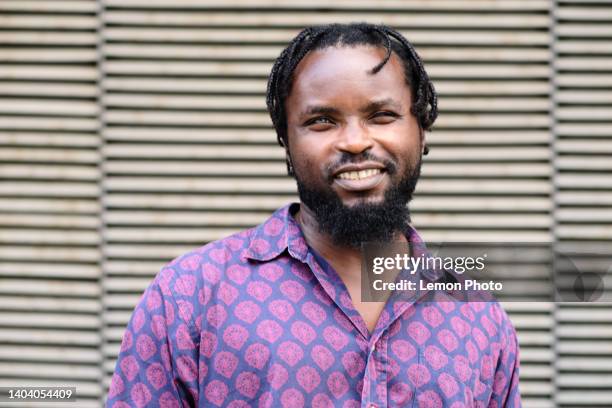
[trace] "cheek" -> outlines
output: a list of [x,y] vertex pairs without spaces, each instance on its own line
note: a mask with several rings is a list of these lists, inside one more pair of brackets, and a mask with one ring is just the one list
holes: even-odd
[[301,180],[313,180],[321,177],[321,170],[319,166],[320,160],[317,160],[315,156],[308,152],[308,150],[302,149],[298,146],[293,147],[295,148],[290,148],[290,155],[294,170]]

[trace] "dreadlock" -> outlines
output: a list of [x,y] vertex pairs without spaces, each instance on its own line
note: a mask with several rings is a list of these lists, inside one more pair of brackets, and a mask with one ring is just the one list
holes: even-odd
[[268,110],[277,134],[277,138],[280,145],[287,148],[288,144],[285,102],[292,87],[293,73],[296,67],[309,51],[335,46],[371,45],[385,47],[386,54],[381,62],[371,69],[371,74],[377,74],[390,59],[392,51],[396,53],[403,62],[405,77],[413,98],[411,110],[423,130],[430,130],[437,116],[437,97],[434,87],[425,70],[421,60],[411,43],[400,33],[385,25],[375,25],[367,23],[353,23],[349,24],[332,24],[308,27],[298,34],[281,53],[275,62],[268,80],[266,101]]

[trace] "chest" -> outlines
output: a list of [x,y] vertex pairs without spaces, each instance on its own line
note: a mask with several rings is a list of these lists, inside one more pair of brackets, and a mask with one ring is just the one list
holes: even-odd
[[362,317],[369,332],[372,333],[376,326],[381,313],[385,307],[385,302],[361,302],[361,290],[360,286],[352,287],[347,286],[350,295],[356,310]]

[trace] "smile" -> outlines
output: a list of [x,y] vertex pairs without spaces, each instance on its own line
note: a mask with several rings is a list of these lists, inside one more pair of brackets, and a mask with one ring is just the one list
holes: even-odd
[[368,169],[345,171],[337,174],[334,179],[334,184],[346,191],[357,192],[371,190],[378,186],[385,178],[386,173],[383,169],[375,168],[368,168]]
[[359,180],[368,178],[383,172],[379,169],[366,169],[359,171],[348,171],[340,173],[337,177],[343,180]]

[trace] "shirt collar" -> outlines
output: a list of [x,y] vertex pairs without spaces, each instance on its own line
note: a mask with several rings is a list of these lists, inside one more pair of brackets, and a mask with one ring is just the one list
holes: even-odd
[[[287,250],[292,257],[303,262],[306,262],[309,249],[300,227],[294,216],[299,209],[299,203],[292,203],[282,207],[277,210],[263,223],[253,229],[251,235],[250,242],[245,254],[246,258],[259,261],[268,261],[277,257]],[[421,237],[413,226],[409,224],[405,232],[405,235],[411,245],[418,251],[426,251],[425,244]]]

